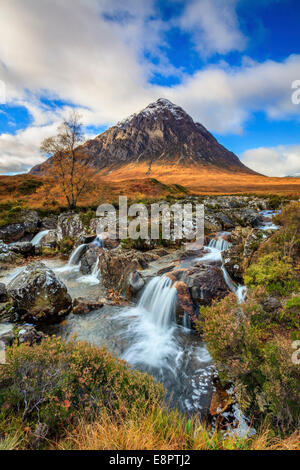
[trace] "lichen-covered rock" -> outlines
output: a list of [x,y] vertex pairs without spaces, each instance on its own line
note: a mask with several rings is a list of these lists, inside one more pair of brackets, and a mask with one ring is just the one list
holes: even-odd
[[0,262],[5,263],[13,263],[16,259],[16,254],[14,253],[10,250],[8,245],[3,242],[3,240],[0,240]]
[[52,322],[56,321],[69,313],[72,303],[70,295],[68,294],[66,286],[57,278],[52,270],[48,268],[42,263],[33,263],[22,270],[7,286],[7,291],[10,298],[13,302],[22,320],[32,319],[35,322]]
[[0,228],[0,238],[6,242],[11,243],[17,241],[21,239],[25,236],[29,234],[35,234],[38,230],[38,225],[40,221],[37,212],[29,210],[30,211],[23,211],[18,217],[18,223],[9,224]]
[[77,238],[84,234],[85,230],[79,215],[72,213],[61,214],[58,218],[57,229],[57,238],[59,242],[66,237]]
[[243,275],[250,263],[253,255],[258,248],[266,234],[260,230],[247,227],[244,228],[238,227],[231,233],[230,238],[231,245],[228,250],[227,250],[222,253],[223,261],[224,266],[232,279],[239,283],[243,283]]
[[48,248],[55,248],[57,244],[57,238],[58,238],[56,229],[55,231],[54,229],[50,230],[49,231],[41,240],[39,245],[44,246]]
[[34,254],[34,247],[31,242],[16,242],[10,246],[10,251],[15,252],[13,253],[19,254],[26,257]]

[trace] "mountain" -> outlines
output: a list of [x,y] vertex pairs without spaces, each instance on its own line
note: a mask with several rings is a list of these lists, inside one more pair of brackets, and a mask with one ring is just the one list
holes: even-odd
[[[237,156],[222,146],[203,125],[197,123],[180,107],[166,99],[160,98],[137,114],[135,114],[113,126],[95,138],[86,142],[77,149],[82,164],[95,170],[102,176],[109,176],[113,181],[115,173],[119,178],[135,177],[135,173],[138,169],[139,176],[152,176],[155,167],[155,178],[166,167],[175,172],[180,168],[191,169],[194,173],[201,169],[250,174],[256,174],[241,163]],[[55,156],[53,156],[41,165],[37,165],[31,170],[31,174],[40,175],[46,174]]]
[[287,175],[286,177],[291,178],[300,178],[300,172],[296,173],[295,173],[291,175]]

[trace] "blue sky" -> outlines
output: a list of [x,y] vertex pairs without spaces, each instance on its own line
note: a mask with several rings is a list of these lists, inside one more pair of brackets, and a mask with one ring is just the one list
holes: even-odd
[[300,172],[300,105],[292,102],[292,83],[300,78],[300,0],[143,0],[67,0],[63,2],[56,0],[2,0],[0,7],[0,80],[6,85],[0,106],[0,174],[25,172],[45,158],[39,152],[40,141],[45,137],[53,134],[60,121],[75,107],[82,114],[87,137],[91,137],[162,96],[183,107],[194,119],[207,127],[221,143],[234,152],[251,168],[271,176],[282,176]]

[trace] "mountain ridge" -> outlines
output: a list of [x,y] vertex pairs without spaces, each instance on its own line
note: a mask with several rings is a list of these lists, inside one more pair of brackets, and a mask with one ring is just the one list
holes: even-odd
[[[189,167],[194,171],[196,167],[200,167],[252,174],[258,174],[245,166],[234,153],[222,146],[216,139],[202,124],[195,122],[183,109],[164,98],[160,98],[155,102],[150,104],[138,113],[133,114],[77,148],[78,157],[82,165],[89,167],[103,175],[112,175],[115,170],[129,165],[141,163],[149,168],[145,171],[145,176],[150,176],[153,165],[162,166],[166,165]],[[45,175],[49,166],[55,159],[55,154],[43,163],[32,168],[30,174]]]

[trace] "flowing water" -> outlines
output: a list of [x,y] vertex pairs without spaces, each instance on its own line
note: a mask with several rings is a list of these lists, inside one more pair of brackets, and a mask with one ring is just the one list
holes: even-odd
[[37,246],[41,241],[49,232],[49,230],[44,230],[35,235],[31,241],[32,245]]

